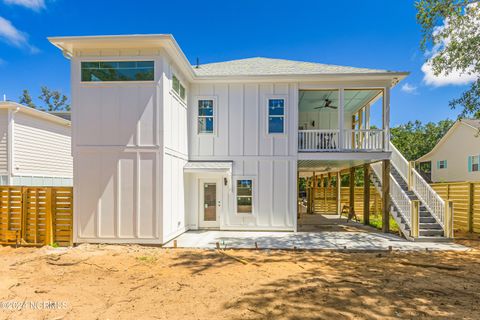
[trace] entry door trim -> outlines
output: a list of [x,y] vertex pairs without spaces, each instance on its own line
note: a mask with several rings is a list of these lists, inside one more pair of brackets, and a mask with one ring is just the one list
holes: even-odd
[[[198,220],[199,228],[202,229],[214,228],[218,229],[220,226],[220,218],[222,210],[222,187],[220,179],[212,178],[202,178],[198,180],[198,185],[199,189],[198,191],[199,195],[198,204]],[[204,211],[205,207],[204,200],[205,183],[215,183],[216,187],[216,197],[215,201],[216,211],[216,221],[204,221]]]

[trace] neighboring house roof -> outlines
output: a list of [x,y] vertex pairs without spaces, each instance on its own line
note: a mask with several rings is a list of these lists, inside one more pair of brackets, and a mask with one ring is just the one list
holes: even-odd
[[230,61],[204,64],[194,68],[195,74],[201,76],[235,76],[239,75],[244,76],[255,75],[295,75],[306,74],[310,75],[315,74],[344,74],[387,73],[392,71],[374,69],[360,68],[308,62],[258,57]]
[[9,101],[0,101],[0,109],[11,109],[26,113],[36,117],[42,118],[60,124],[67,126],[70,126],[71,122],[68,120],[56,115],[37,109],[32,108],[15,102]]
[[220,79],[225,78],[229,79],[250,77],[255,78],[263,77],[268,78],[274,77],[287,78],[305,78],[309,76],[317,77],[321,75],[336,77],[369,77],[373,79],[391,79],[394,85],[407,76],[409,72],[399,72],[377,69],[358,68],[317,63],[264,58],[253,58],[206,64],[201,65],[197,68],[191,65],[172,34],[138,34],[136,35],[93,36],[59,37],[49,37],[48,40],[62,51],[67,58],[75,56],[77,50],[96,50],[100,51],[118,48],[134,49],[145,48],[161,48],[167,52],[176,64],[188,77],[190,81],[212,80],[216,77]]
[[448,138],[453,132],[458,127],[461,125],[464,125],[480,133],[480,120],[474,119],[459,119],[461,120],[457,120],[447,132],[439,141],[430,152],[429,152],[416,160],[416,162],[420,162],[428,160],[438,149]]
[[47,113],[49,113],[58,117],[60,117],[66,120],[72,121],[71,120],[71,113],[68,111],[50,111]]

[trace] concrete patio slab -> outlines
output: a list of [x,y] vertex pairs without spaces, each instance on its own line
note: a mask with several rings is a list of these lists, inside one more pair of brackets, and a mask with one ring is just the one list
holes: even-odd
[[[464,246],[450,242],[412,242],[391,234],[358,231],[354,232],[332,232],[328,231],[318,232],[261,232],[239,231],[189,231],[176,238],[177,247],[188,248],[216,249],[216,243],[220,244],[221,248],[240,249],[254,249],[256,242],[260,249],[294,249],[292,248],[311,250],[357,250],[361,251],[388,250],[390,246],[392,250],[413,251],[438,250],[454,250],[458,251],[469,250]],[[173,240],[164,246],[167,247],[173,247]]]

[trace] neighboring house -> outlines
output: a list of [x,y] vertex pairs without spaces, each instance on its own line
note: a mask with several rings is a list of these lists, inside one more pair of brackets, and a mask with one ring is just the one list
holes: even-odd
[[73,186],[72,177],[71,132],[70,121],[64,119],[51,114],[10,101],[2,101],[0,105],[0,185],[36,186]]
[[455,123],[430,152],[415,161],[422,164],[430,163],[431,171],[431,182],[438,182],[473,181],[480,181],[480,120],[466,119],[462,119],[455,122]]
[[[75,242],[107,242],[164,243],[187,230],[209,228],[225,230],[297,230],[297,178],[300,173],[325,170],[344,170],[348,168],[390,158],[389,143],[390,90],[408,73],[262,58],[254,58],[191,66],[172,35],[132,35],[128,36],[98,36],[49,38],[71,61],[72,114],[74,169]],[[370,108],[375,101],[381,101],[377,110],[382,114],[383,126],[370,130]]]

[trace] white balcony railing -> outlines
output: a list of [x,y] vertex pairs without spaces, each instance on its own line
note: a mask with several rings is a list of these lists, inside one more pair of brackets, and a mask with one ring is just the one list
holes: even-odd
[[299,130],[298,135],[298,150],[310,152],[313,151],[338,151],[342,150],[361,151],[380,151],[384,149],[384,130],[378,129],[345,130],[343,133],[343,139],[340,140],[339,129],[327,129],[325,130]]

